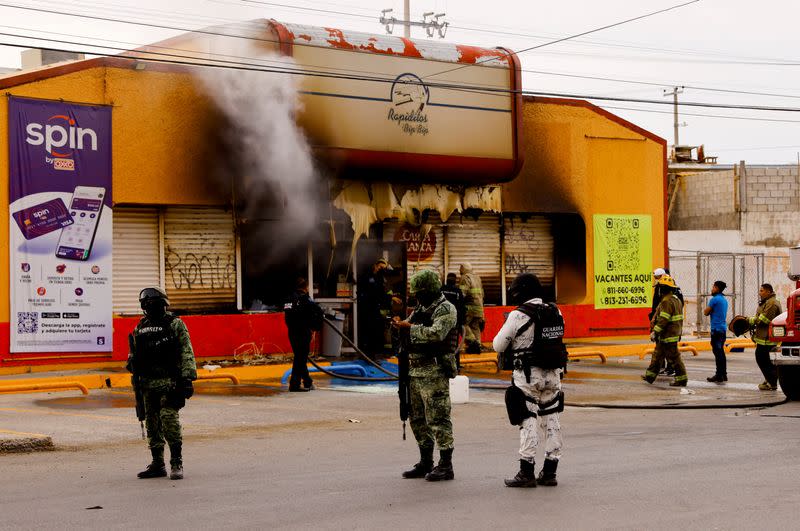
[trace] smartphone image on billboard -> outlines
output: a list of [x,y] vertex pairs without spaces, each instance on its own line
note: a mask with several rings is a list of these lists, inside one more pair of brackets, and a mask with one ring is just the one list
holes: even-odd
[[86,261],[90,256],[103,206],[105,187],[77,186],[74,191],[69,210],[74,223],[62,229],[56,252],[57,257],[66,259]]

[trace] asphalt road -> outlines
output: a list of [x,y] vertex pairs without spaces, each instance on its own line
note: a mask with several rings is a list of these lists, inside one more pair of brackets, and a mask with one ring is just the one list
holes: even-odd
[[508,424],[499,391],[473,392],[471,403],[454,406],[456,480],[439,483],[402,479],[399,474],[417,458],[413,436],[402,442],[395,395],[321,390],[306,394],[275,393],[253,387],[235,394],[203,394],[192,399],[182,415],[186,423],[185,480],[139,480],[134,476],[150,459],[131,414],[129,397],[125,391],[95,391],[85,399],[69,393],[0,396],[0,423],[50,433],[60,450],[40,453],[0,455],[2,505],[0,529],[129,529],[223,528],[232,529],[531,529],[715,529],[796,528],[800,503],[798,445],[800,437],[800,402],[765,409],[643,410],[568,408],[562,416],[566,445],[556,488],[508,489],[501,480],[517,471],[517,430]]

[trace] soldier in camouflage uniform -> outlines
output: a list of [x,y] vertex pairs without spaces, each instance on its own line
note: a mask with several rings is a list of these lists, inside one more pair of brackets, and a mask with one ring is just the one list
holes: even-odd
[[[411,316],[405,322],[395,317],[394,326],[409,333],[409,351],[411,402],[409,421],[419,447],[420,461],[411,469],[403,473],[404,478],[424,478],[429,481],[453,480],[452,456],[454,442],[451,418],[451,405],[449,391],[449,379],[456,376],[455,350],[457,346],[456,309],[441,293],[441,280],[436,272],[429,270],[421,270],[410,279],[410,294],[416,298],[418,303]],[[437,467],[433,466],[434,443],[439,446],[440,458]]]
[[169,304],[166,293],[157,286],[141,290],[139,298],[144,315],[133,331],[127,368],[132,374],[137,393],[143,400],[148,441],[153,461],[146,469],[138,474],[139,478],[163,477],[167,475],[164,458],[165,440],[170,449],[171,480],[183,479],[181,426],[179,420],[179,410],[193,393],[192,381],[197,378],[195,359],[187,328],[179,318],[166,310]]

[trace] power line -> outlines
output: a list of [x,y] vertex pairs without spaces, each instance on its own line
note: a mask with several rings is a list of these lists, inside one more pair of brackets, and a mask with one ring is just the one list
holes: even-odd
[[[244,62],[221,60],[213,60],[213,62],[197,62],[198,57],[158,52],[138,52],[146,55],[139,57],[100,53],[91,50],[55,49],[56,51],[77,52],[93,55],[188,66],[223,68],[270,73],[277,73],[384,83],[394,83],[396,79],[388,77],[374,77],[337,74],[310,69],[284,67],[280,68],[265,68],[261,65]],[[543,96],[608,101],[629,102],[662,105],[671,105],[671,103],[659,100],[593,95],[588,95],[528,90],[515,90],[475,85],[439,82],[425,84],[430,87],[488,94],[519,94],[529,96]],[[696,102],[683,102],[682,106],[782,112],[800,112],[800,108],[796,107],[761,106],[736,104],[727,104]],[[73,45],[115,50],[126,52],[131,50],[104,45],[98,45],[0,32],[4,36]],[[0,41],[4,45],[21,48],[30,46]],[[161,59],[150,57],[154,55],[167,57],[169,59]]]
[[[522,72],[564,77],[632,84],[661,87],[677,85],[675,82],[666,82],[662,83],[645,81],[585,75],[544,71],[537,70],[521,69]],[[706,87],[695,85],[679,84],[685,88],[696,90],[724,93],[728,93],[786,98],[800,99],[800,95],[793,95],[763,92]]]
[[[777,119],[752,117],[708,114],[682,112],[682,116],[690,116],[708,118],[731,119],[735,120],[767,122],[788,123],[800,123],[800,120]],[[625,110],[638,112],[664,114],[673,115],[672,111],[664,111],[652,109],[648,109],[603,105],[601,107],[605,109]]]
[[[690,0],[690,1],[628,19],[573,35],[567,36],[544,43],[519,50],[515,52],[519,54],[538,49],[586,35],[646,18],[699,2],[701,0]],[[493,58],[488,58],[469,65],[464,65],[437,73],[426,76],[424,77],[430,77],[458,70],[471,66],[476,66]]]

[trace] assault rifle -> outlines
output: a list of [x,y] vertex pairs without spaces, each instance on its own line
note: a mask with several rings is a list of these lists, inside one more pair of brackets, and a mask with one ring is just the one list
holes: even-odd
[[129,347],[131,356],[131,360],[129,363],[129,369],[132,373],[131,382],[134,393],[135,401],[135,410],[136,416],[139,421],[142,432],[142,438],[145,439],[145,432],[144,428],[145,412],[143,392],[140,383],[140,378],[137,373],[135,365],[136,363],[136,347],[134,335],[129,333]]
[[406,422],[409,416],[411,407],[410,370],[409,356],[407,347],[408,335],[400,330],[392,327],[392,342],[395,349],[398,362],[398,384],[399,408],[400,418],[403,424],[403,440],[406,440]]

